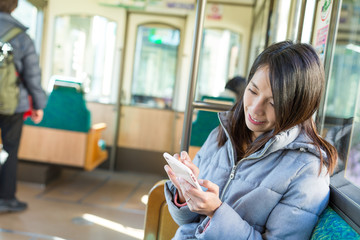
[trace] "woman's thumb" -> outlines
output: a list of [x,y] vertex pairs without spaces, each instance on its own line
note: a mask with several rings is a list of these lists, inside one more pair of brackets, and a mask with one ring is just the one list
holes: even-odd
[[208,191],[212,192],[216,192],[216,191],[218,188],[218,186],[210,181],[209,180],[199,179],[198,181],[200,185],[208,189]]

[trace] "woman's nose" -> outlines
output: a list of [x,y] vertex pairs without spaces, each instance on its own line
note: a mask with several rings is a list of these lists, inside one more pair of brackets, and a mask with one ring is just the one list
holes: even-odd
[[253,104],[253,113],[257,115],[262,115],[264,112],[264,101],[263,103],[262,99],[259,98],[255,100]]

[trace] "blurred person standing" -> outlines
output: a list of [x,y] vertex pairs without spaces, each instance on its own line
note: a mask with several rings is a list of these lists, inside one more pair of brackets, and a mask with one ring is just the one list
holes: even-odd
[[32,99],[32,103],[31,118],[35,123],[39,123],[43,117],[43,109],[46,105],[47,97],[41,86],[41,72],[39,64],[39,58],[35,49],[34,43],[26,32],[27,28],[13,17],[10,15],[18,5],[18,0],[0,0],[0,38],[3,38],[7,33],[15,28],[22,31],[7,42],[12,46],[13,59],[19,80],[19,94],[17,106],[13,114],[0,114],[0,124],[1,134],[4,150],[8,153],[8,157],[4,164],[0,167],[0,212],[9,212],[22,211],[27,208],[27,204],[16,199],[16,175],[17,173],[18,151],[24,118],[24,113],[30,108],[29,95]]

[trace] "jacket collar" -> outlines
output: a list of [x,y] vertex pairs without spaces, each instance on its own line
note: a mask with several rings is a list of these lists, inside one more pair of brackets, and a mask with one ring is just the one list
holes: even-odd
[[1,12],[0,13],[0,35],[1,35],[5,34],[8,30],[14,27],[17,27],[23,30],[24,31],[25,31],[29,28],[26,27],[11,15],[7,13]]

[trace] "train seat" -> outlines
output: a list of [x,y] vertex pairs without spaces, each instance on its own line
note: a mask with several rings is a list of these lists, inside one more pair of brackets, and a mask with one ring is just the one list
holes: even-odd
[[[195,119],[192,124],[191,130],[191,134],[189,150],[189,155],[192,159],[206,140],[210,132],[219,125],[219,121],[218,117],[217,112],[210,111],[198,110]],[[219,97],[203,96],[200,101],[216,103],[225,104],[229,105],[229,110],[236,100],[230,97]]]
[[170,239],[174,236],[178,226],[174,221],[169,213],[164,193],[164,185],[167,180],[162,180],[157,182],[149,192],[148,201],[146,209],[145,221],[144,234],[144,240],[166,240]]
[[360,240],[360,235],[343,219],[329,206],[328,206],[321,215],[315,228],[312,235],[311,240],[337,239],[355,239]]
[[[172,218],[168,210],[164,192],[164,185],[167,180],[163,180],[156,183],[149,193],[148,203],[146,208],[144,240],[156,240],[171,239],[174,235],[178,227]],[[338,239],[355,239],[360,240],[360,235],[343,219],[330,207],[328,206],[321,215],[312,233],[311,240]]]
[[44,115],[42,123],[36,124],[28,118],[25,122],[19,149],[19,158],[22,160],[28,160],[38,162],[77,167],[83,168],[86,170],[91,170],[107,159],[108,154],[105,148],[105,144],[101,137],[101,133],[106,127],[106,123],[98,123],[91,126],[91,118],[90,113],[86,106],[83,92],[80,83],[59,81],[55,81],[54,87],[49,97],[47,106],[44,110]]

